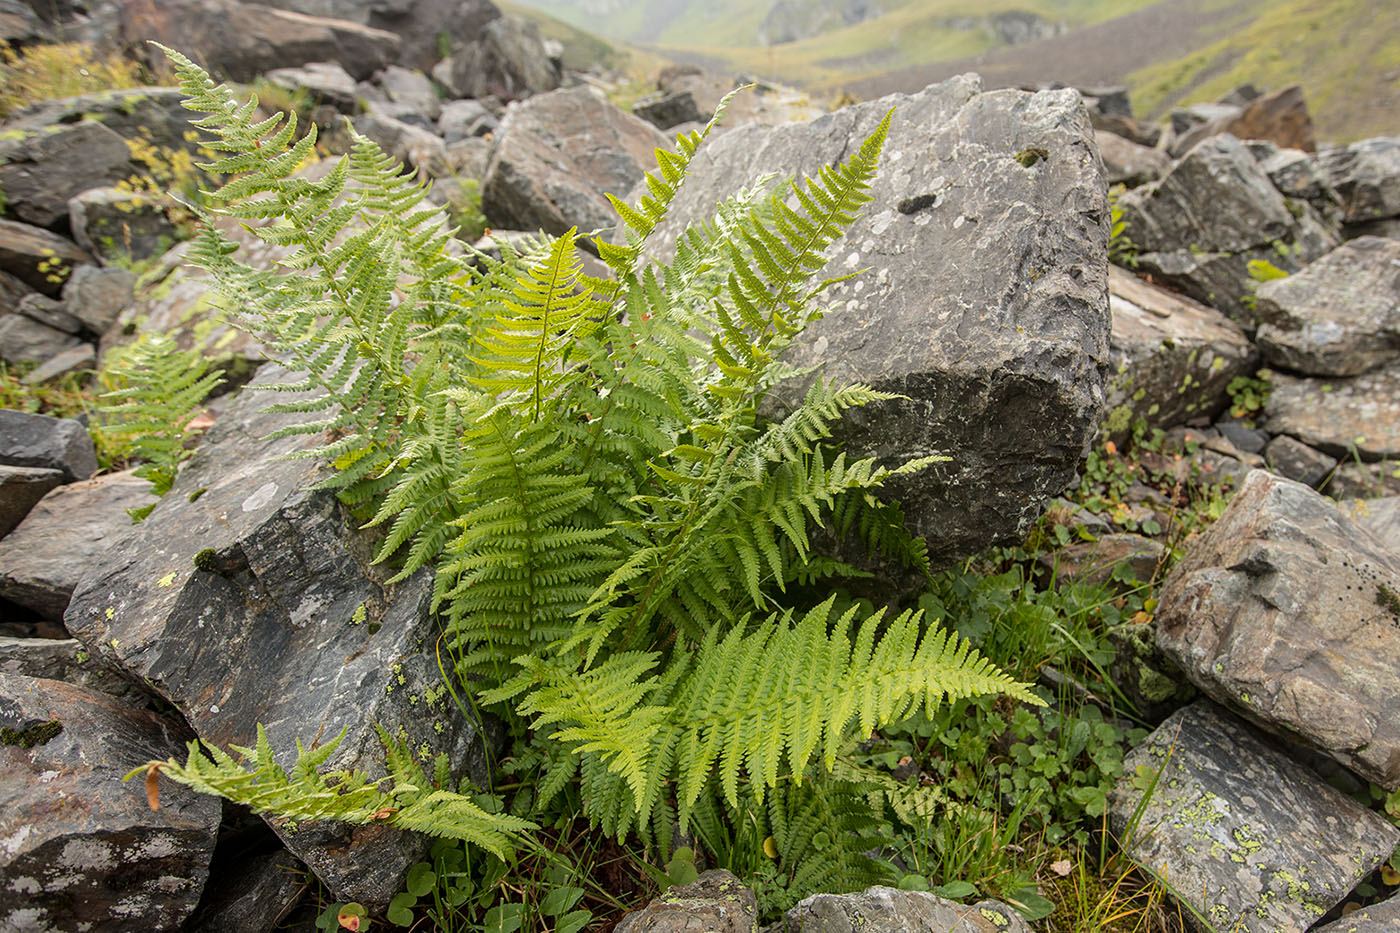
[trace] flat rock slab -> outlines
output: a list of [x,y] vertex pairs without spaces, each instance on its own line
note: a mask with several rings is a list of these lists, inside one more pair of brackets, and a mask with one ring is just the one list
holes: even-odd
[[59,470],[43,468],[0,465],[0,539],[6,535],[17,526],[30,510],[47,492],[64,482],[64,474]]
[[[1400,832],[1381,816],[1365,808],[1277,750],[1277,744],[1204,699],[1172,715],[1124,759],[1124,774],[1110,798],[1110,823],[1129,856],[1154,875],[1167,880],[1178,896],[1219,930],[1252,933],[1305,930],[1343,898],[1388,856],[1400,840]],[[1149,785],[1153,792],[1129,836],[1129,824]]]
[[[202,739],[221,746],[254,744],[256,724],[263,723],[284,767],[293,762],[297,738],[310,746],[350,731],[327,766],[383,774],[382,749],[372,726],[377,723],[421,752],[448,753],[457,774],[485,780],[483,740],[447,698],[432,647],[438,631],[428,609],[432,581],[426,571],[393,588],[380,585],[388,570],[367,565],[373,545],[349,520],[332,494],[309,488],[326,475],[314,459],[277,459],[308,447],[306,436],[266,437],[302,417],[266,413],[263,406],[296,396],[246,390],[222,414],[154,512],[119,544],[76,593],[64,621],[90,652],[147,684],[179,708]],[[339,898],[383,907],[402,886],[403,873],[426,851],[427,838],[385,826],[299,825],[293,834],[270,817],[289,849],[311,867]],[[287,374],[268,363],[257,383],[283,380]]]
[[133,523],[126,509],[143,507],[152,500],[149,483],[127,472],[108,474],[59,487],[49,492],[15,529],[0,542],[0,597],[35,611],[46,619],[61,621],[74,589],[83,578],[102,570],[115,543],[127,533]]
[[122,137],[97,120],[66,125],[52,125],[28,137],[22,146],[10,149],[0,167],[0,184],[5,192],[10,210],[24,221],[46,228],[68,217],[68,200],[90,187],[111,186],[134,174],[130,151]]
[[1228,403],[1228,387],[1233,379],[1254,372],[1259,354],[1240,327],[1221,313],[1180,294],[1158,287],[1116,267],[1109,267],[1109,281],[1112,328],[1110,340],[1110,377],[1104,435],[1118,442],[1130,435],[1133,423],[1141,417],[1150,427],[1171,428],[1197,416],[1215,417]]
[[20,638],[0,635],[0,673],[21,675],[73,684],[142,706],[150,699],[150,695],[126,678],[98,663],[74,638]]
[[1266,428],[1273,434],[1286,434],[1340,459],[1348,460],[1356,456],[1366,461],[1400,459],[1400,364],[1393,365],[1353,378],[1303,378],[1276,373],[1272,381],[1273,387],[1265,408]]
[[1345,243],[1296,274],[1260,284],[1257,293],[1256,311],[1261,324],[1255,338],[1269,364],[1315,376],[1356,376],[1400,359],[1400,240],[1366,236]]
[[1314,933],[1400,933],[1400,896],[1393,896],[1386,901],[1367,907],[1348,915],[1337,921],[1317,929]]
[[168,782],[162,787],[159,811],[149,809],[141,780],[122,783],[124,774],[147,761],[183,755],[188,734],[174,720],[131,708],[103,694],[60,682],[0,672],[0,724],[6,731],[0,747],[0,929],[20,932],[98,930],[131,933],[177,929],[198,903],[207,876],[221,815],[220,801]]
[[1314,490],[1263,471],[1252,471],[1217,522],[1198,538],[1164,583],[1157,612],[1157,644],[1203,692],[1275,732],[1297,738],[1391,791],[1400,786],[1400,671],[1400,558]]
[[877,886],[858,893],[837,895],[819,894],[806,898],[785,914],[781,933],[1030,933],[1030,928],[1015,910],[998,901],[985,900],[972,905],[965,905],[924,892],[906,891]]
[[703,930],[707,933],[752,933],[758,921],[758,904],[754,893],[729,871],[720,869],[703,872],[694,882],[669,888],[645,907],[627,914],[616,927],[616,933],[686,933]]
[[90,477],[97,469],[95,448],[85,426],[75,419],[64,419],[0,408],[0,462],[7,465],[61,470],[67,482]]
[[[648,248],[667,258],[686,225],[711,221],[716,203],[766,174],[809,175],[851,153],[893,106],[893,121],[870,201],[845,237],[833,244],[815,281],[867,270],[817,299],[829,309],[786,353],[785,360],[839,383],[862,382],[908,397],[848,413],[843,425],[849,447],[892,463],[939,452],[953,459],[887,485],[915,532],[928,538],[931,558],[940,565],[1017,535],[1074,476],[1100,420],[1109,328],[1106,249],[1108,209],[1099,159],[1084,104],[1074,91],[982,91],[977,76],[967,75],[922,90],[842,109],[807,123],[733,128],[701,149],[668,218],[648,239]],[[799,380],[770,393],[771,416],[802,399],[808,384]]]

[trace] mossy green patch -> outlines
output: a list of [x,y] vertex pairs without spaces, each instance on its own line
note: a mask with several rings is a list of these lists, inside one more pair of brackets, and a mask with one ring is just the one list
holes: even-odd
[[0,745],[11,746],[17,746],[28,749],[44,745],[58,735],[62,730],[61,722],[55,718],[44,723],[31,726],[25,729],[19,730],[8,728],[0,728]]

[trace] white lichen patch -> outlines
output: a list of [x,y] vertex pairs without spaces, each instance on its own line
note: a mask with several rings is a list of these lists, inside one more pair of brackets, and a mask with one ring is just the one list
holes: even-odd
[[20,876],[13,879],[9,886],[10,890],[20,894],[38,894],[42,889],[42,887],[37,879],[26,876]]
[[278,492],[277,483],[269,482],[261,486],[243,501],[241,508],[246,513],[255,511],[262,508],[271,502]]
[[57,860],[58,865],[69,868],[91,870],[109,870],[118,864],[110,844],[98,839],[88,838],[76,838],[66,842]]

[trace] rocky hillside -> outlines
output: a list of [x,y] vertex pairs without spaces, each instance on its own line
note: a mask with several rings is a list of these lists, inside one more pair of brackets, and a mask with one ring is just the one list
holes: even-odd
[[[818,115],[800,94],[775,84],[746,92],[686,167],[648,180],[657,149],[700,129],[733,85],[729,78],[683,65],[625,111],[610,76],[578,69],[530,22],[482,0],[0,4],[0,930],[1380,931],[1400,926],[1400,131],[1341,144],[1328,138],[1325,106],[1285,82],[1174,109],[1161,124],[1139,117],[1124,86],[997,90],[971,74]],[[358,135],[430,185],[443,212],[417,246],[361,252],[303,298],[328,316],[365,269],[383,267],[385,322],[415,301],[437,314],[402,333],[360,331],[339,349],[368,366],[398,341],[408,365],[507,353],[508,327],[435,358],[453,296],[505,280],[520,306],[551,276],[568,282],[555,313],[623,287],[618,255],[670,270],[635,276],[625,312],[585,317],[528,352],[585,344],[602,323],[634,329],[598,351],[605,361],[694,344],[682,376],[605,392],[568,419],[563,439],[601,418],[602,404],[640,405],[635,434],[618,431],[604,457],[637,457],[639,438],[662,434],[637,471],[660,480],[629,499],[657,501],[708,476],[709,422],[666,427],[664,397],[693,393],[718,412],[730,396],[702,390],[767,364],[768,345],[733,344],[754,306],[724,311],[711,342],[691,338],[742,287],[734,256],[753,255],[754,282],[784,262],[785,242],[716,205],[748,204],[757,179],[822,174],[878,134],[892,110],[869,196],[840,237],[802,261],[821,304],[806,329],[789,323],[813,309],[784,290],[773,314],[791,368],[766,389],[752,427],[787,424],[829,381],[872,388],[867,405],[851,404],[834,440],[843,451],[803,454],[807,473],[915,464],[833,513],[830,491],[763,512],[758,528],[783,546],[723,544],[727,575],[673,584],[678,615],[697,625],[730,588],[790,609],[773,626],[772,649],[713,666],[713,728],[672,753],[800,733],[801,710],[893,630],[919,632],[914,676],[948,662],[929,645],[958,637],[1023,685],[998,696],[956,685],[912,692],[896,714],[812,728],[768,763],[728,756],[709,796],[682,800],[679,779],[655,790],[665,802],[619,840],[598,830],[632,794],[607,803],[585,750],[499,700],[482,713],[481,672],[456,676],[444,594],[430,564],[394,580],[395,553],[377,563],[379,493],[336,496],[335,479],[384,452],[469,379],[415,370],[401,384],[448,380],[376,437],[375,446],[304,455],[346,439],[284,331],[248,326],[256,291],[220,295],[210,255],[235,256],[248,290],[307,264],[277,213],[212,219],[225,240],[194,236],[212,185],[208,136],[144,41],[176,45],[219,76],[293,109],[317,145],[285,164],[288,200],[317,191],[319,246],[360,235],[377,210],[337,173]],[[426,796],[537,828],[504,859],[455,837],[432,841],[405,817]],[[177,781],[188,743],[247,748],[262,770],[219,786],[253,806],[221,803]],[[372,801],[358,822],[292,818],[256,804],[291,778],[321,782],[320,815]],[[654,665],[669,643],[750,638],[751,601],[724,633],[656,640],[612,657]],[[144,412],[217,373],[219,387],[134,428],[112,399],[141,399]],[[558,556],[621,527],[637,554],[670,521],[588,523]],[[558,510],[563,479],[458,506],[472,513],[541,498]],[[759,739],[730,736],[723,703],[760,694]],[[537,249],[531,276],[511,258],[541,237],[601,231],[600,239]],[[557,626],[642,564],[603,569]],[[797,240],[802,197],[755,212]],[[584,706],[607,709],[609,685],[560,679]],[[840,702],[882,702],[883,682],[842,682]],[[500,424],[502,405],[448,437],[450,449]],[[789,628],[791,614],[836,606],[845,622]],[[489,467],[472,461],[440,498],[449,501]],[[533,385],[578,379],[578,368],[539,367]],[[609,194],[637,205],[628,242]],[[677,802],[695,804],[689,835],[672,835]],[[813,669],[783,660],[831,638]],[[151,392],[136,381],[141,360],[159,359]],[[867,558],[863,544],[906,555],[904,565]],[[298,742],[331,756],[294,767]],[[414,249],[433,243],[431,265],[408,266]]]

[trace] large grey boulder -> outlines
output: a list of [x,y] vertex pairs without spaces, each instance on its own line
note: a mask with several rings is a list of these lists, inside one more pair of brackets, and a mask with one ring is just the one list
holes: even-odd
[[[1110,798],[1110,827],[1134,862],[1170,884],[1172,891],[1217,930],[1257,933],[1305,930],[1345,896],[1386,858],[1400,840],[1400,831],[1281,752],[1275,739],[1264,737],[1204,699],[1172,715],[1124,759],[1124,774]],[[1199,932],[1209,929],[1189,916],[1188,923]]]
[[1328,379],[1302,378],[1276,373],[1271,381],[1273,386],[1265,410],[1267,428],[1273,434],[1286,434],[1339,459],[1358,457],[1367,461],[1400,459],[1400,362],[1357,377]]
[[492,225],[503,229],[540,230],[559,236],[575,225],[583,232],[613,226],[617,218],[604,194],[624,195],[655,165],[654,150],[668,142],[653,126],[617,108],[596,89],[583,86],[538,95],[509,108],[499,129],[482,188],[482,210]]
[[42,362],[85,344],[70,333],[33,319],[33,315],[0,313],[0,360],[12,363],[27,362]]
[[1159,181],[1127,192],[1119,202],[1126,225],[1125,235],[1138,247],[1138,268],[1252,329],[1254,315],[1242,300],[1254,285],[1248,270],[1251,260],[1268,261],[1287,272],[1294,272],[1336,246],[1340,238],[1305,201],[1285,201],[1247,147],[1233,136],[1219,135],[1200,143]]
[[[267,413],[264,406],[298,397],[245,390],[221,415],[151,515],[110,552],[99,571],[85,576],[64,618],[66,626],[93,654],[148,685],[180,709],[202,740],[219,745],[251,745],[260,722],[285,766],[295,758],[295,740],[320,744],[349,729],[328,766],[384,774],[383,755],[374,724],[405,740],[416,753],[447,753],[457,776],[486,777],[483,738],[449,701],[434,656],[435,622],[429,611],[431,579],[426,571],[394,587],[382,584],[391,571],[367,563],[373,544],[331,493],[311,488],[326,475],[315,459],[281,459],[314,441],[302,435],[268,438],[271,433],[307,417]],[[404,874],[426,852],[427,838],[380,824],[365,826],[299,824],[294,831],[272,816],[267,821],[340,900],[355,900],[380,910],[402,886]],[[258,376],[260,386],[286,379],[286,373],[269,364]]]
[[1323,217],[1340,219],[1341,212],[1340,200],[1329,178],[1320,165],[1316,154],[1290,148],[1283,148],[1266,141],[1249,141],[1248,146],[1273,184],[1285,197],[1302,199],[1313,205]]
[[47,228],[68,217],[68,199],[89,188],[114,185],[132,174],[131,154],[123,138],[97,120],[87,120],[70,125],[52,125],[9,147],[0,166],[0,185],[5,193],[9,210],[26,222]]
[[104,930],[128,933],[178,929],[198,904],[208,873],[221,813],[220,801],[169,783],[162,786],[158,811],[148,807],[141,781],[122,782],[123,775],[146,761],[184,756],[187,732],[173,720],[131,707],[101,693],[59,682],[0,672],[0,724],[6,731],[0,746],[0,929],[22,933],[57,930]]
[[95,448],[85,426],[75,419],[64,419],[0,408],[0,464],[61,470],[67,482],[89,478],[97,469]]
[[1356,376],[1400,359],[1400,241],[1374,237],[1364,237],[1349,241],[1294,275],[1260,284],[1257,291],[1256,312],[1261,323],[1255,337],[1268,363],[1306,374],[1322,376]]
[[627,914],[615,928],[616,933],[683,933],[702,930],[712,933],[752,933],[758,921],[758,904],[754,893],[729,871],[720,869],[703,872],[694,882],[669,888],[643,908]]
[[1269,729],[1299,739],[1386,788],[1400,790],[1400,721],[1393,715],[1400,698],[1400,557],[1342,513],[1333,502],[1307,487],[1263,471],[1253,471],[1217,522],[1196,540],[1162,586],[1157,614],[1157,644],[1204,693]]
[[133,300],[133,291],[136,278],[129,270],[118,267],[101,268],[94,266],[79,266],[70,276],[63,289],[65,309],[79,320],[88,333],[100,335],[112,325],[120,314]]
[[[932,560],[943,564],[1015,536],[1073,479],[1101,418],[1110,325],[1106,284],[1107,198],[1089,120],[1075,91],[982,91],[978,77],[967,74],[919,92],[853,106],[799,125],[738,127],[701,148],[669,217],[649,237],[649,248],[666,258],[686,225],[711,221],[716,203],[767,173],[811,175],[850,152],[893,106],[894,118],[870,201],[845,237],[833,245],[815,280],[866,270],[817,299],[829,309],[785,354],[798,367],[820,366],[820,377],[842,383],[860,381],[908,397],[848,414],[843,429],[851,450],[893,463],[936,452],[953,458],[886,487],[901,502],[912,530],[928,538]],[[803,397],[813,374],[771,392],[769,413],[775,416]]]
[[116,551],[113,546],[126,534],[132,523],[126,509],[145,507],[152,501],[149,482],[124,471],[62,486],[50,491],[9,535],[0,541],[0,596],[54,621],[61,620],[75,587],[86,577],[99,571]]
[[871,887],[862,892],[849,894],[817,894],[803,900],[785,914],[779,933],[1030,933],[1030,928],[1018,912],[1000,902],[988,899],[968,906],[925,892],[907,891],[886,887]]
[[446,69],[447,87],[457,97],[480,98],[490,95],[504,101],[521,99],[561,87],[561,73],[546,50],[543,38],[535,24],[515,16],[502,16],[483,25],[477,33],[460,36],[452,48],[450,69]]
[[8,534],[46,493],[63,482],[64,474],[59,470],[47,468],[0,465],[0,539]]
[[95,261],[92,256],[68,239],[41,228],[18,222],[0,219],[0,269],[42,294],[56,297],[75,266]]
[[1112,265],[1108,273],[1112,319],[1109,360],[1111,369],[1103,434],[1118,442],[1128,435],[1137,418],[1153,427],[1170,428],[1197,416],[1214,417],[1228,404],[1228,387],[1234,378],[1253,373],[1259,355],[1240,327],[1220,313],[1179,294],[1156,286]]
[[1400,216],[1400,136],[1367,139],[1342,147],[1328,148],[1319,153],[1319,162],[1340,197],[1347,221],[1352,223]]

